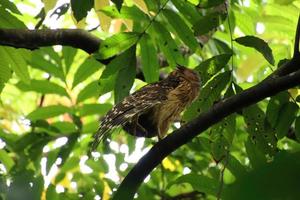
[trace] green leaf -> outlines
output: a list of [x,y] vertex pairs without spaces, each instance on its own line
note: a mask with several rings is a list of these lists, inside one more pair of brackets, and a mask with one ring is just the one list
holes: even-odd
[[94,56],[96,56],[96,59],[105,59],[113,56],[117,54],[122,52],[122,51],[126,50],[132,46],[138,41],[140,34],[135,32],[126,32],[122,33],[118,33],[108,38],[102,42],[101,41],[100,47],[98,53]]
[[51,126],[57,129],[58,129],[60,134],[66,134],[74,132],[77,130],[76,125],[75,127],[74,123],[69,122],[65,121],[57,121],[59,122],[55,122],[51,124]]
[[94,97],[98,97],[100,92],[100,88],[101,89],[98,83],[98,81],[94,81],[92,82],[86,86],[85,87],[83,90],[81,90],[77,97],[77,103],[81,102],[89,98]]
[[262,165],[267,162],[265,155],[263,154],[261,150],[258,149],[256,145],[252,143],[249,137],[248,136],[248,140],[245,143],[246,153],[247,151],[247,157],[248,157],[253,168],[257,168],[261,166]]
[[13,2],[5,0],[0,0],[0,3],[1,7],[2,7],[16,14],[22,15],[20,11],[19,11],[17,7]]
[[225,67],[229,61],[232,55],[233,54],[221,54],[208,59],[200,63],[195,69],[197,71],[198,71],[201,78],[202,85],[205,85],[205,83],[223,68],[225,68]]
[[112,1],[116,6],[119,11],[121,10],[123,2],[123,0],[112,0]]
[[18,49],[20,50],[14,49],[11,47],[0,47],[0,55],[2,64],[10,67],[22,81],[26,83],[30,83],[30,78],[28,69],[27,64],[25,60],[22,55],[21,55],[24,50]]
[[206,84],[205,86],[200,93],[200,95],[197,100],[194,101],[184,114],[183,117],[184,121],[189,121],[204,111],[210,108],[215,102],[221,98],[221,93],[225,88],[229,81],[230,81],[231,74],[230,70],[219,74]]
[[247,173],[246,169],[235,156],[229,154],[226,167],[236,178],[239,177],[240,177],[246,174]]
[[275,0],[274,2],[281,5],[288,5],[295,1],[296,0]]
[[275,63],[274,56],[273,58],[272,50],[268,45],[268,43],[261,39],[257,37],[253,36],[243,36],[245,37],[236,38],[235,41],[242,45],[249,47],[251,47],[255,49],[263,55],[268,62],[272,65],[276,64]]
[[105,104],[84,104],[78,108],[79,116],[83,117],[84,116],[98,114],[103,114],[110,110],[112,107],[112,105],[107,103]]
[[0,64],[0,94],[2,90],[7,82],[11,77],[12,76],[12,72],[11,70],[6,63],[2,62]]
[[136,46],[135,46],[124,52],[124,58],[126,58],[125,62],[123,64],[123,68],[119,71],[117,76],[116,79],[117,80],[115,84],[114,92],[115,96],[115,103],[120,102],[125,97],[129,95],[129,92],[134,82],[135,77],[136,73]]
[[55,83],[53,83],[47,80],[31,80],[31,83],[29,84],[24,84],[23,82],[19,82],[15,85],[21,90],[26,91],[33,91],[38,92],[44,94],[57,94],[63,96],[67,96],[68,98],[68,94],[65,89],[59,85]]
[[182,15],[184,17],[192,24],[194,24],[198,21],[197,20],[201,18],[201,16],[194,5],[187,1],[177,0],[172,0],[172,2]]
[[87,58],[79,67],[76,72],[74,76],[73,85],[72,83],[72,88],[73,88],[83,81],[87,79],[88,77],[92,75],[100,69],[102,65],[101,63],[97,61],[93,58]]
[[29,114],[28,113],[27,118],[33,121],[35,121],[39,119],[45,119],[53,117],[66,113],[70,113],[71,111],[72,110],[68,107],[67,107],[60,105],[55,105],[51,106],[43,107],[38,108]]
[[0,159],[1,163],[5,166],[7,172],[9,172],[12,167],[13,167],[15,163],[14,161],[5,150],[1,149],[0,150]]
[[275,153],[276,149],[276,145],[277,143],[276,138],[274,132],[270,126],[266,121],[265,114],[257,105],[253,105],[244,109],[243,112],[244,120],[247,126],[246,130],[249,134],[252,142],[257,145],[257,148],[262,152],[266,154],[272,155]]
[[68,136],[68,140],[67,144],[66,144],[61,147],[59,152],[58,155],[62,160],[61,164],[58,166],[62,166],[61,168],[61,172],[67,172],[67,171],[76,167],[78,167],[77,166],[79,162],[79,158],[73,156],[69,158],[70,155],[73,149],[77,142],[77,140],[80,135],[79,133],[73,133],[72,135]]
[[71,7],[74,14],[74,16],[78,23],[82,19],[87,16],[88,11],[89,11],[93,8],[94,4],[94,0],[71,0]]
[[221,18],[225,18],[222,15],[216,12],[215,13],[211,13],[206,15],[207,16],[203,16],[193,24],[193,28],[195,32],[195,35],[203,35],[217,28],[221,23]]
[[65,65],[65,74],[67,74],[68,73],[71,66],[77,53],[77,49],[72,47],[64,46],[63,45],[62,52],[62,53]]
[[271,125],[274,129],[275,128],[279,121],[280,117],[279,113],[282,106],[289,101],[289,95],[287,91],[282,91],[284,92],[281,92],[275,96],[271,97],[271,98],[268,104],[266,113],[266,117],[268,121]]
[[280,108],[278,123],[277,123],[275,128],[277,135],[278,139],[280,139],[284,137],[288,132],[288,131],[296,117],[297,111],[298,113],[299,108],[296,103],[289,102],[285,104]]
[[120,12],[114,7],[116,6],[107,6],[100,10],[100,11],[113,18],[126,19],[131,19],[138,22],[149,22],[149,20],[148,16],[143,13],[140,9],[135,6],[127,7],[129,6],[123,6]]
[[295,121],[295,134],[298,141],[300,141],[300,116],[298,116]]
[[156,21],[154,21],[151,26],[153,29],[152,33],[156,40],[158,45],[159,45],[160,49],[166,57],[169,64],[170,65],[174,68],[177,64],[181,65],[185,65],[183,57],[179,50],[179,49],[175,42],[171,36],[169,31],[160,23]]
[[196,191],[203,192],[207,194],[216,195],[217,193],[218,185],[218,181],[216,180],[203,175],[199,175],[194,173],[190,173],[192,174],[189,174],[181,176],[175,180],[175,181],[168,185],[168,189],[171,185],[176,184],[189,183]]
[[59,200],[59,197],[57,192],[56,191],[56,186],[52,184],[50,184],[47,189],[46,194],[46,200]]
[[173,11],[169,9],[164,9],[162,12],[162,13],[166,18],[169,23],[179,37],[191,50],[195,52],[200,46],[197,41],[193,33],[186,23],[184,21],[178,14]]
[[199,4],[197,6],[201,8],[206,8],[215,7],[223,3],[225,3],[225,0],[199,0]]
[[153,82],[158,81],[159,77],[159,66],[157,54],[155,47],[152,40],[149,35],[145,33],[142,37],[139,42],[140,46],[141,54],[141,59],[142,69],[146,82],[150,83]]
[[5,7],[0,7],[0,27],[3,28],[9,28],[7,29],[14,28],[20,28],[22,29],[27,28],[25,24],[16,17],[6,10]]
[[251,200],[255,199],[259,200],[284,199],[293,200],[298,198],[300,194],[299,187],[299,182],[300,174],[299,170],[300,166],[299,160],[300,156],[299,153],[288,153],[284,151],[282,152],[278,152],[273,161],[266,163],[262,164],[259,168],[252,170],[243,176],[238,178],[232,185],[228,185],[228,187],[224,187],[223,195],[222,199],[227,200]]
[[45,57],[50,57],[49,54],[44,54],[44,52],[40,51],[34,51],[32,55],[31,61],[29,61],[30,65],[34,68],[39,69],[48,73],[52,76],[60,78],[61,80],[65,80],[65,77],[62,70],[57,63],[51,62],[51,60],[46,60]]

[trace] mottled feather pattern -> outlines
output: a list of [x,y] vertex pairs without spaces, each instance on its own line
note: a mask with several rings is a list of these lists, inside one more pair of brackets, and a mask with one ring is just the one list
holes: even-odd
[[172,122],[176,119],[188,104],[189,104],[198,96],[200,81],[198,74],[192,70],[182,67],[178,67],[175,71],[171,72],[167,78],[161,81],[147,85],[143,87],[124,99],[113,107],[104,117],[100,122],[99,128],[97,132],[94,136],[95,139],[92,145],[92,151],[96,148],[103,137],[106,134],[112,129],[116,127],[121,126],[129,133],[136,136],[151,137],[156,135],[160,138],[163,138]]

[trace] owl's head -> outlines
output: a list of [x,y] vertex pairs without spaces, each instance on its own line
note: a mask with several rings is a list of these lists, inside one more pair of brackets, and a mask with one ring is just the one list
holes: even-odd
[[175,70],[170,74],[173,76],[180,77],[178,78],[183,78],[188,81],[191,82],[191,83],[196,85],[200,85],[201,81],[200,77],[197,71],[190,69],[187,68],[182,66],[177,66],[176,70]]

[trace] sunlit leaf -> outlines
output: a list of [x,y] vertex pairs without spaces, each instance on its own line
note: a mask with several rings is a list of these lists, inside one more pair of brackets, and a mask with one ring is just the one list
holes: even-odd
[[65,67],[65,73],[66,75],[69,71],[72,64],[77,53],[77,49],[71,47],[65,46],[62,49],[62,53],[64,61]]
[[274,65],[275,61],[272,52],[272,50],[265,41],[257,37],[253,36],[243,36],[245,37],[236,38],[235,41],[242,45],[249,47],[251,47],[255,49],[263,55],[268,62],[272,65]]
[[71,112],[70,108],[60,105],[52,105],[54,106],[50,106],[38,108],[29,114],[28,113],[27,118],[33,121],[40,119],[45,119],[53,117],[66,113]]
[[[0,27],[3,28],[26,28],[26,25],[20,20],[16,17],[14,16],[5,9],[6,8],[1,6],[0,9]],[[16,11],[15,9],[10,7],[9,9],[13,9],[15,13]],[[2,6],[2,1],[1,4]],[[3,1],[5,2],[5,0]],[[5,4],[7,3],[3,3]]]
[[195,32],[195,35],[203,35],[217,28],[221,23],[223,16],[222,16],[218,13],[211,13],[204,16],[203,16],[193,24],[193,28]]
[[113,6],[109,6],[102,9],[100,11],[113,18],[127,19],[131,19],[135,21],[148,22],[149,20],[149,18],[139,9],[135,6],[127,7],[129,6],[123,6],[120,12]]
[[110,5],[110,1],[108,0],[100,0],[102,1],[97,0],[95,1],[94,2],[94,8],[98,17],[100,24],[102,30],[106,32],[110,31],[109,30],[109,28],[111,24],[111,18],[105,14],[99,11],[103,8]]
[[9,172],[12,167],[13,167],[15,163],[14,161],[5,150],[1,149],[0,150],[0,159],[1,163],[5,166],[6,170]]
[[93,58],[87,58],[79,67],[76,72],[74,76],[73,85],[72,83],[72,88],[73,88],[86,79],[90,76],[92,75],[100,69],[102,65],[101,63],[97,61]]
[[216,180],[203,175],[199,175],[194,173],[190,173],[192,174],[189,174],[181,176],[175,180],[173,183],[167,186],[169,187],[174,184],[188,183],[196,190],[200,192],[205,192],[203,193],[214,195],[217,193],[218,181]]
[[154,21],[152,27],[153,25],[153,30],[155,34],[153,35],[157,42],[161,50],[167,59],[168,63],[173,67],[174,67],[178,64],[183,65],[185,65],[183,57],[179,50],[178,46],[177,45],[171,36],[170,33],[161,23]]
[[100,46],[98,53],[95,55],[97,59],[105,59],[113,56],[117,54],[122,52],[122,51],[126,50],[132,46],[136,43],[139,37],[139,33],[129,32],[123,32],[125,33],[120,33],[116,34],[111,37],[108,38],[101,43]]
[[148,9],[146,4],[144,0],[133,0],[133,1],[135,4],[136,5],[145,13],[148,13]]
[[205,85],[205,83],[223,68],[225,68],[230,59],[232,55],[230,54],[220,54],[222,55],[218,55],[204,61],[199,64],[199,65],[194,69],[198,71],[201,78],[201,81],[202,85]]
[[183,17],[185,17],[191,24],[195,24],[197,21],[201,16],[194,5],[187,1],[177,0],[172,0],[172,2],[178,10],[179,10]]
[[61,86],[55,83],[53,83],[47,80],[31,80],[31,82],[29,85],[22,82],[18,82],[16,85],[20,90],[27,91],[33,91],[44,94],[57,94],[63,96],[68,96],[68,94],[65,89]]
[[155,47],[152,40],[148,34],[144,34],[142,38],[141,38],[139,42],[141,50],[141,59],[142,69],[146,82],[150,83],[153,82],[158,81],[159,75],[159,66],[157,54]]
[[107,103],[105,104],[84,104],[80,107],[78,108],[79,116],[84,116],[98,114],[103,114],[105,113],[112,108],[112,105]]
[[194,118],[202,112],[210,108],[216,101],[220,99],[221,92],[224,90],[229,81],[231,76],[231,72],[227,71],[222,73],[221,73],[215,77],[205,85],[205,87],[201,89],[200,96],[192,104],[187,110],[184,114],[183,117],[184,121],[188,121]]
[[136,50],[135,46],[125,52],[127,55],[127,57],[124,63],[123,62],[123,67],[118,73],[116,79],[117,80],[115,84],[114,90],[115,98],[115,103],[120,102],[125,97],[129,95],[129,92],[133,84],[136,73],[136,55],[135,57]]
[[0,66],[0,94],[2,90],[3,89],[6,82],[10,79],[12,75],[12,71],[11,70],[6,63],[1,63]]
[[16,14],[21,14],[21,13],[18,9],[15,3],[14,3],[10,1],[4,0],[0,0],[0,5],[6,9],[7,9],[12,12]]
[[49,54],[45,54],[41,51],[37,51],[33,52],[31,60],[29,62],[31,66],[32,67],[46,72],[50,74],[49,75],[60,78],[62,80],[66,79],[63,73],[62,68],[60,68],[58,64],[45,59],[46,55],[49,56]]
[[175,31],[176,33],[179,37],[192,51],[196,51],[200,46],[197,41],[192,31],[179,15],[173,11],[169,9],[164,9],[162,12],[162,13],[166,18],[169,23]]
[[53,9],[56,4],[57,0],[43,0],[44,5],[44,9],[46,13],[50,10]]
[[28,69],[27,64],[25,60],[21,54],[22,52],[22,50],[17,50],[10,47],[0,47],[0,53],[2,64],[10,67],[22,81],[28,84],[29,82],[30,84],[30,78]]
[[59,122],[55,122],[51,124],[51,126],[59,130],[60,134],[66,134],[74,132],[77,130],[76,125],[75,127],[74,123],[65,121],[57,121]]

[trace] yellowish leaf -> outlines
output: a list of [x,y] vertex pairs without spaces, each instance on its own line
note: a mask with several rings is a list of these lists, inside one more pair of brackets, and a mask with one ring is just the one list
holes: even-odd
[[44,9],[46,13],[50,10],[54,8],[56,4],[57,0],[43,0],[44,5]]
[[133,0],[134,4],[138,7],[145,13],[147,14],[148,13],[148,9],[144,1],[145,0]]
[[257,53],[256,53],[249,55],[245,60],[241,61],[241,65],[240,63],[238,70],[237,68],[237,77],[239,80],[239,81],[243,82],[245,81],[252,75],[266,62],[264,58],[260,55]]
[[175,171],[176,169],[176,168],[175,164],[172,163],[170,159],[166,158],[162,161],[162,164],[165,169],[169,169],[171,171]]
[[100,10],[105,7],[110,5],[109,0],[96,0],[98,1],[93,1],[95,2],[94,4],[94,8],[99,20],[101,29],[105,32],[109,32],[109,30],[111,23],[112,19],[106,15],[102,12]]
[[72,12],[71,17],[73,21],[75,26],[80,29],[84,29],[86,25],[86,18],[84,18],[78,22],[77,21],[74,16]]
[[123,22],[126,26],[128,30],[128,31],[132,31],[133,29],[133,21],[128,19],[124,19]]
[[102,199],[105,200],[109,200],[111,196],[111,194],[110,196],[111,190],[107,182],[104,182],[104,186]]

